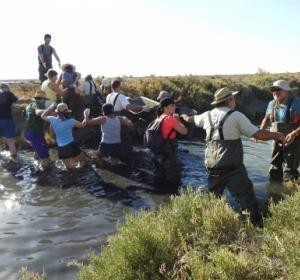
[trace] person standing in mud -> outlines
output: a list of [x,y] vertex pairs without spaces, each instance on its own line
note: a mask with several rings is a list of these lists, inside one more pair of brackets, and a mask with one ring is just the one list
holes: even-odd
[[271,131],[280,131],[286,135],[286,145],[283,146],[281,142],[275,141],[273,148],[271,166],[269,170],[270,180],[275,181],[282,182],[282,179],[285,183],[291,180],[296,180],[299,176],[298,168],[300,163],[300,117],[300,99],[289,94],[291,89],[289,83],[284,80],[276,80],[270,88],[270,90],[273,94],[274,99],[269,102],[264,119],[262,121],[261,128],[265,129],[271,125]]
[[180,183],[181,179],[181,175],[180,166],[177,157],[177,145],[176,141],[177,133],[184,135],[188,133],[187,129],[181,122],[178,115],[175,112],[176,106],[173,98],[163,98],[160,102],[161,115],[158,117],[158,121],[160,121],[160,126],[162,138],[164,139],[164,144],[160,148],[156,150],[152,150],[154,167],[155,185],[163,191],[169,191],[176,190]]
[[[151,107],[132,104],[130,104],[127,98],[124,94],[121,93],[121,81],[119,80],[112,80],[111,85],[112,92],[107,95],[106,98],[106,103],[113,105],[113,109],[116,115],[122,115],[122,114],[124,110],[128,111],[132,111],[136,113],[144,112],[148,112],[152,109],[149,108]],[[130,153],[132,149],[132,138],[130,134],[126,131],[122,130],[121,135],[122,141],[122,145],[125,151],[129,152]]]
[[214,96],[214,100],[211,104],[215,106],[215,109],[206,112],[199,115],[192,116],[182,115],[182,118],[187,122],[194,122],[196,126],[204,128],[206,131],[205,167],[208,175],[208,190],[218,196],[223,194],[225,187],[228,187],[231,194],[239,203],[242,210],[249,210],[251,222],[262,227],[262,218],[253,188],[253,184],[249,178],[243,162],[243,148],[241,139],[241,135],[265,141],[268,140],[285,141],[285,136],[279,132],[270,132],[266,130],[260,130],[254,125],[250,121],[245,115],[235,110],[236,105],[235,100],[235,95],[239,92],[234,92],[225,87],[217,91]]
[[15,137],[16,137],[15,128],[15,124],[12,117],[12,105],[17,102],[18,98],[10,91],[9,87],[5,84],[0,84],[0,137],[4,137],[9,148],[11,158],[15,161],[17,156],[16,142]]
[[[41,118],[50,123],[55,133],[58,151],[58,156],[64,163],[66,167],[69,171],[73,170],[75,163],[79,162],[79,168],[85,167],[86,162],[85,155],[74,141],[72,131],[74,127],[79,128],[84,128],[89,115],[89,109],[84,110],[84,121],[80,122],[72,118],[70,114],[71,112],[68,107],[66,103],[61,103],[56,106],[56,104],[53,104],[47,109],[42,113]],[[56,112],[56,116],[49,116],[53,111],[56,107],[55,114]]]
[[113,105],[106,103],[102,107],[103,116],[98,117],[90,120],[87,120],[87,124],[94,125],[101,125],[102,138],[97,153],[97,160],[101,168],[103,165],[103,157],[110,157],[111,165],[118,165],[123,156],[121,141],[121,126],[133,127],[132,122],[127,118],[123,116],[114,116]]
[[25,120],[26,120],[24,133],[24,137],[27,142],[31,145],[34,151],[36,156],[41,162],[42,167],[44,168],[48,167],[50,163],[48,147],[46,141],[44,137],[44,125],[45,123],[41,116],[45,109],[45,102],[47,99],[45,92],[41,90],[36,90],[33,101],[26,107],[25,112]]
[[39,69],[38,67],[40,84],[42,84],[44,80],[46,80],[45,74],[46,74],[48,70],[53,68],[52,63],[52,56],[53,54],[58,63],[59,67],[61,67],[60,63],[60,59],[55,49],[51,46],[50,45],[51,39],[51,35],[49,34],[45,34],[44,39],[44,44],[40,45],[38,48],[38,53]]

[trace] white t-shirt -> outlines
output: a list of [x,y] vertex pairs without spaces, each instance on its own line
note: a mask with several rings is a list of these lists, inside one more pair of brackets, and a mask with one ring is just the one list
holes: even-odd
[[[126,110],[126,106],[129,104],[130,104],[125,95],[124,95],[120,93],[118,97],[114,107],[114,111],[117,112],[124,110]],[[107,95],[106,99],[106,103],[112,104],[113,105],[115,99],[118,93],[116,92],[111,92],[111,93]]]
[[[240,112],[236,111],[229,115],[225,122],[223,126],[223,134],[225,140],[234,140],[239,139],[241,135],[249,137],[253,136],[259,129],[254,125],[250,121],[245,115]],[[208,117],[208,111],[202,114],[194,116],[194,122],[197,127],[202,127],[206,130],[206,134],[209,135],[210,131],[210,123]],[[230,109],[227,107],[220,107],[212,110],[211,113],[211,118],[212,122],[215,127],[219,124],[221,120]],[[213,134],[212,139],[214,140],[218,140],[220,139],[218,130],[216,129]]]
[[[79,91],[81,95],[88,95],[90,92],[90,83],[88,81],[84,81],[78,88]],[[91,81],[92,86],[92,90],[91,93],[94,94],[96,93],[94,84]],[[96,88],[99,92],[99,89],[96,85]]]

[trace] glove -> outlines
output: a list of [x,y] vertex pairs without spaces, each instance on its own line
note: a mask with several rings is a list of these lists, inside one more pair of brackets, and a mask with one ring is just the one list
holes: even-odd
[[86,108],[83,113],[85,118],[88,118],[90,114],[90,109],[88,108]]
[[151,108],[148,106],[143,106],[142,112],[146,112],[146,113],[150,112]]

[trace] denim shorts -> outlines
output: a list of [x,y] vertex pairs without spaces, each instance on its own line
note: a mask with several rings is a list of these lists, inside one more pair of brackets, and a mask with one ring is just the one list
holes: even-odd
[[13,120],[7,119],[0,119],[0,137],[10,138],[14,138],[16,136],[15,129],[15,124]]
[[106,157],[110,156],[116,158],[121,158],[122,156],[122,147],[121,143],[115,143],[111,144],[105,143],[100,143],[98,150],[101,156]]
[[48,147],[44,137],[43,133],[39,133],[31,131],[25,131],[24,133],[24,137],[31,145],[34,150],[37,154],[40,160],[41,159],[45,159],[49,158],[49,156]]

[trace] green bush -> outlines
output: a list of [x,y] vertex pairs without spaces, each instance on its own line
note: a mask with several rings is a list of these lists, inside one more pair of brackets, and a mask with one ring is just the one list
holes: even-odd
[[162,207],[155,213],[143,212],[136,216],[128,216],[124,225],[119,228],[117,233],[103,248],[101,256],[92,255],[89,264],[81,268],[77,279],[185,279],[219,279],[242,280],[300,279],[299,265],[300,259],[300,194],[297,193],[276,205],[270,204],[270,217],[265,220],[264,230],[253,227],[249,221],[241,222],[238,216],[228,205],[225,200],[205,195],[200,192],[189,189],[179,196],[172,197],[170,204]]

